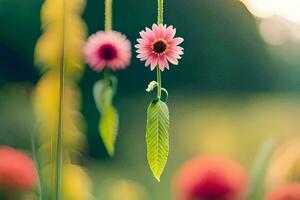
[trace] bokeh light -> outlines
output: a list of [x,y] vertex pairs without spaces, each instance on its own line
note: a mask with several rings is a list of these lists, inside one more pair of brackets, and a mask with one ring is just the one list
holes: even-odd
[[261,19],[260,24],[260,31],[262,36],[266,42],[272,45],[281,45],[291,40],[300,40],[300,14],[299,9],[300,5],[300,1],[296,0],[283,0],[285,1],[279,0],[241,0],[246,6],[251,13],[260,19]]

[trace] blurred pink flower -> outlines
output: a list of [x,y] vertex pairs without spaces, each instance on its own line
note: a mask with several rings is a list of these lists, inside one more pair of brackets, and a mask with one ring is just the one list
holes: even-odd
[[171,26],[153,24],[152,29],[146,28],[146,31],[141,31],[140,34],[141,38],[137,39],[139,44],[135,45],[138,54],[137,57],[142,61],[146,61],[145,66],[151,65],[151,70],[154,70],[157,64],[162,72],[165,68],[169,69],[169,62],[175,65],[178,65],[178,59],[181,59],[181,55],[183,55],[183,48],[178,45],[185,41],[181,37],[174,38],[176,33],[176,29]]
[[285,185],[277,188],[266,195],[265,200],[300,200],[300,183],[295,183],[293,184]]
[[0,185],[10,188],[17,189],[22,189],[31,188],[37,185],[37,176],[34,163],[33,162],[31,158],[24,153],[19,151],[17,151],[9,147],[5,146],[0,146]]
[[130,41],[126,37],[126,36],[118,32],[114,31],[102,32],[104,31],[99,31],[89,37],[85,45],[84,49],[84,53],[86,61],[90,66],[94,70],[98,72],[102,71],[106,67],[107,67],[113,70],[117,70],[126,68],[130,64],[131,56],[131,45]]
[[176,175],[174,181],[174,199],[179,200],[242,200],[246,199],[248,188],[247,189],[248,184],[246,172],[242,166],[235,162],[227,158],[223,157],[211,156],[205,157],[199,157],[186,162]]

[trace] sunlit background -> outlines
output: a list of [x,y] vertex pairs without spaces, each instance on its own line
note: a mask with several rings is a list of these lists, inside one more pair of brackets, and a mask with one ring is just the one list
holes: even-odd
[[[163,73],[163,85],[170,91],[169,104],[171,116],[171,144],[169,161],[161,182],[157,183],[153,178],[146,163],[145,136],[145,110],[151,98],[145,91],[148,82],[154,79],[153,73],[134,57],[131,66],[126,70],[117,73],[119,80],[119,90],[115,103],[120,115],[120,129],[114,158],[110,158],[105,151],[97,130],[99,117],[92,96],[93,83],[103,76],[94,72],[87,67],[78,88],[72,86],[69,98],[73,101],[77,95],[76,90],[81,91],[81,108],[73,102],[82,115],[75,113],[76,122],[83,117],[78,130],[69,122],[75,134],[66,139],[67,145],[74,147],[80,152],[80,156],[70,160],[82,167],[71,166],[66,175],[65,194],[70,194],[66,200],[81,200],[79,194],[88,194],[99,200],[167,200],[172,199],[171,187],[174,174],[185,161],[198,155],[219,154],[231,157],[250,170],[258,150],[265,141],[271,138],[279,141],[270,165],[265,182],[268,189],[290,180],[292,175],[300,178],[299,152],[300,116],[300,23],[300,0],[192,0],[186,1],[174,0],[165,2],[165,22],[176,26],[178,35],[184,37],[185,54],[179,66],[171,67],[171,70]],[[36,134],[36,108],[33,104],[36,93],[34,92],[41,75],[33,60],[34,48],[41,33],[40,26],[40,9],[43,2],[39,0],[24,1],[20,0],[0,0],[0,145],[8,145],[31,155],[30,134]],[[127,0],[114,0],[114,28],[126,34],[134,44],[140,30],[156,21],[156,4],[151,1]],[[83,16],[87,24],[89,35],[103,28],[103,0],[88,0]],[[55,83],[46,88],[39,84],[41,92],[54,98],[56,89]],[[24,199],[33,199],[31,190]],[[281,173],[273,166],[282,166]],[[40,154],[47,152],[42,145]],[[79,191],[75,195],[71,191]]]
[[254,16],[258,18],[258,24],[260,33],[262,37],[265,41],[271,45],[278,46],[286,45],[290,43],[299,43],[300,37],[300,17],[299,10],[300,2],[296,0],[279,1],[277,0],[240,0],[245,4],[248,9]]

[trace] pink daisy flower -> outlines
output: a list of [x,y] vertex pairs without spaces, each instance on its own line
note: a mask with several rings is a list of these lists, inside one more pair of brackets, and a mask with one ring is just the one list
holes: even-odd
[[131,56],[131,45],[130,41],[126,37],[126,36],[118,32],[114,31],[102,32],[104,31],[99,31],[89,37],[85,45],[84,49],[84,53],[86,61],[90,66],[94,70],[98,72],[102,71],[105,67],[109,68],[113,70],[117,70],[126,68],[130,64]]
[[180,59],[183,54],[183,48],[178,45],[184,41],[183,38],[178,37],[174,38],[176,33],[176,29],[171,26],[153,24],[152,29],[146,28],[146,31],[141,31],[140,34],[141,38],[137,39],[138,43],[140,43],[136,45],[138,55],[136,56],[142,61],[146,61],[144,66],[151,66],[151,70],[154,70],[157,65],[163,72],[165,68],[169,69],[169,62],[175,65],[178,65],[178,59]]

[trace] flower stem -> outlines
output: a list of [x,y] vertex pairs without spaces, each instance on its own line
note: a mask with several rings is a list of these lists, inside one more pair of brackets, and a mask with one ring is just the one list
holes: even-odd
[[[157,23],[159,24],[163,24],[163,2],[164,4],[163,0],[158,0],[158,10]],[[161,74],[160,70],[158,66],[156,66],[157,74],[157,81],[158,85],[157,90],[157,99],[160,99],[161,97]]]
[[112,23],[113,19],[112,14],[112,6],[113,0],[105,0],[105,31],[111,31],[112,29]]
[[160,69],[157,65],[156,69],[157,71],[157,99],[159,99],[160,101],[161,95],[161,74]]
[[65,0],[62,0],[62,17],[61,48],[61,57],[59,75],[59,103],[58,120],[58,124],[56,142],[56,149],[55,154],[56,152],[55,173],[55,183],[53,199],[56,200],[61,200],[61,190],[62,174],[63,152],[63,121],[64,93],[64,85],[65,79],[64,81],[65,67],[65,28],[66,24],[65,9]]
[[158,17],[157,21],[158,19],[158,24],[163,24],[163,17],[164,19],[163,15],[164,13],[163,12],[164,4],[163,0],[158,0]]
[[[113,18],[112,14],[113,0],[105,0],[105,31],[111,31],[112,29]],[[104,80],[105,84],[109,85],[110,79],[110,72],[108,68],[106,68],[104,72]]]
[[110,72],[109,68],[106,68],[104,71],[103,79],[104,81],[105,87],[108,87],[110,84]]

